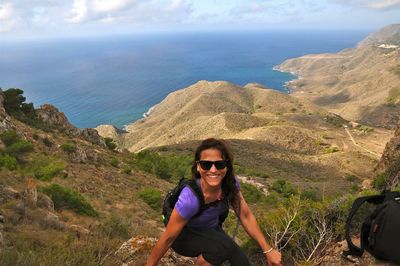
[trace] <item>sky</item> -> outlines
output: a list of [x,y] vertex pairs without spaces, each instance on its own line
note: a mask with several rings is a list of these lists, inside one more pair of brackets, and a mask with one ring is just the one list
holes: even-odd
[[41,38],[59,36],[78,36],[159,32],[179,32],[225,30],[292,29],[366,29],[375,30],[389,24],[400,23],[400,0],[275,0],[271,1],[267,0],[0,0],[0,38],[27,37]]

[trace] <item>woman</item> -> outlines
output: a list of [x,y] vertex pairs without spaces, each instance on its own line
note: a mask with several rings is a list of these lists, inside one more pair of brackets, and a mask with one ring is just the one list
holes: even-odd
[[237,244],[219,227],[219,216],[229,208],[224,202],[229,202],[239,218],[242,225],[246,231],[259,245],[264,253],[269,265],[281,265],[281,253],[268,245],[254,217],[240,191],[239,183],[234,176],[233,165],[233,158],[224,140],[212,139],[205,139],[195,152],[195,158],[192,168],[192,175],[203,194],[205,203],[212,203],[212,206],[197,214],[200,204],[194,193],[189,187],[185,187],[180,194],[165,231],[162,235],[153,249],[146,266],[156,265],[168,249],[172,247],[175,252],[184,256],[197,257],[196,265],[220,265],[225,261],[229,261],[231,265],[243,266],[250,265],[248,260]]

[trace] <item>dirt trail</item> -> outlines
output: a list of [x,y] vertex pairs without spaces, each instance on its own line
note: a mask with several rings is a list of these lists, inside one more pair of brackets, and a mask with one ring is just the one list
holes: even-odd
[[363,147],[357,143],[347,127],[344,127],[344,128],[346,132],[350,138],[353,144],[358,147],[371,154],[375,156],[379,159],[382,156],[379,154],[374,152],[367,149]]

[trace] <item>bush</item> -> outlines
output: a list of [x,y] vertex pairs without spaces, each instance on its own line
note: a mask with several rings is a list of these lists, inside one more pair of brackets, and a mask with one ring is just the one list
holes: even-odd
[[271,190],[275,191],[280,194],[284,197],[288,198],[289,197],[297,194],[297,190],[296,189],[289,181],[282,180],[278,180],[272,183]]
[[6,148],[6,153],[7,153],[16,157],[16,156],[33,151],[34,149],[34,148],[33,144],[23,140],[19,140]]
[[261,201],[265,196],[254,186],[249,184],[243,183],[241,183],[241,191],[244,197],[248,203],[256,203]]
[[43,140],[44,145],[48,147],[52,147],[53,143],[47,138],[49,137],[45,137]]
[[139,193],[139,197],[145,202],[153,209],[156,210],[161,210],[162,198],[161,192],[155,189],[151,188],[143,188]]
[[64,166],[62,163],[52,162],[45,166],[40,168],[35,171],[35,177],[40,180],[46,181],[50,181],[51,179],[59,174],[64,170]]
[[329,115],[324,118],[329,124],[335,125],[333,126],[337,127],[341,127],[342,125],[347,123],[349,121],[347,121],[341,117],[337,115]]
[[138,153],[133,155],[133,160],[131,163],[137,167],[142,170],[156,175],[157,177],[168,180],[174,177],[177,179],[183,176],[188,177],[191,175],[190,171],[192,162],[192,158],[188,156],[184,156],[168,155],[162,156],[155,152],[147,151],[142,151]]
[[76,146],[72,143],[65,143],[61,145],[62,150],[65,152],[70,154],[75,152],[77,150]]
[[331,147],[326,147],[324,150],[325,153],[334,153],[339,151],[338,147],[334,146],[329,146]]
[[117,147],[118,146],[114,143],[112,138],[111,138],[105,137],[107,138],[104,138],[106,146],[111,150],[115,150]]
[[70,189],[57,184],[53,184],[48,186],[41,189],[42,192],[46,194],[51,198],[54,203],[55,208],[58,210],[65,209],[69,209],[74,211],[77,213],[82,214],[93,217],[97,217],[98,215],[97,211],[88,203],[82,195],[77,192]]
[[10,170],[16,170],[18,167],[18,163],[15,157],[13,157],[7,154],[0,154],[0,167],[4,167]]
[[17,134],[15,130],[7,130],[0,134],[0,138],[5,145],[8,146],[9,146],[15,143],[20,140],[20,136]]
[[112,216],[103,223],[100,228],[107,236],[112,237],[118,237],[124,239],[128,239],[130,235],[129,230],[129,223],[125,222],[122,221],[119,217],[113,216]]
[[117,158],[113,157],[110,162],[110,164],[114,167],[118,168],[119,164],[119,160]]

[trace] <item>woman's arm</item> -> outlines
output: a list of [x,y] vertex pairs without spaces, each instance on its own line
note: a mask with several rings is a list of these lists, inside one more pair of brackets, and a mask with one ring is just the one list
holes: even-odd
[[155,266],[171,246],[174,241],[188,221],[181,217],[175,208],[172,213],[169,221],[165,231],[163,232],[158,241],[152,250],[151,254],[147,262],[146,266]]
[[279,251],[274,249],[275,250],[270,250],[271,246],[267,243],[263,234],[257,222],[255,217],[249,208],[241,192],[239,192],[240,198],[240,212],[239,216],[241,223],[248,234],[251,237],[257,242],[263,251],[270,251],[265,254],[267,258],[269,265],[281,265],[281,255]]

